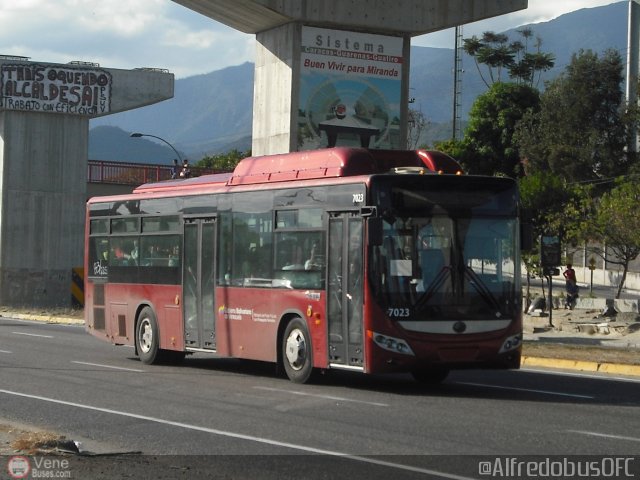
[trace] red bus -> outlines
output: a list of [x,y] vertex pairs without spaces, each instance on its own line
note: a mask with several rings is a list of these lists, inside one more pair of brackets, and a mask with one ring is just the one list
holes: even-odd
[[91,334],[115,344],[133,345],[142,363],[182,360],[186,354],[198,352],[277,363],[293,382],[306,382],[314,370],[345,369],[367,373],[410,372],[418,381],[441,382],[452,368],[519,368],[522,336],[522,312],[517,185],[512,179],[463,175],[456,161],[439,152],[371,150],[356,148],[334,148],[243,159],[232,173],[144,184],[130,194],[89,199],[86,216],[86,328]]

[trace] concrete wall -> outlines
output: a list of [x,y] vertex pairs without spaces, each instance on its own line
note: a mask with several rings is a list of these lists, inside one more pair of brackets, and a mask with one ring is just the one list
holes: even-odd
[[3,147],[0,153],[1,182],[0,187],[0,303],[4,305],[68,305],[70,296],[71,267],[83,265],[84,206],[86,195],[86,161],[88,145],[88,121],[82,117],[67,115],[55,116],[54,122],[51,114],[0,111],[0,131]]
[[[605,268],[598,268],[593,271],[593,283],[600,286],[611,287],[612,291],[617,289],[620,284],[622,274],[622,270]],[[635,271],[629,271],[626,276],[624,288],[625,291],[631,291],[640,292],[640,273]],[[573,267],[576,272],[578,283],[589,285],[591,284],[591,271],[586,267],[574,266]]]

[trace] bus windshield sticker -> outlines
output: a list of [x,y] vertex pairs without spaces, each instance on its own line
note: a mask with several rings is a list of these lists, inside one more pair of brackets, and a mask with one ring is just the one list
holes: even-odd
[[407,277],[412,275],[412,264],[411,260],[392,260],[390,263],[390,274],[393,276],[398,276]]

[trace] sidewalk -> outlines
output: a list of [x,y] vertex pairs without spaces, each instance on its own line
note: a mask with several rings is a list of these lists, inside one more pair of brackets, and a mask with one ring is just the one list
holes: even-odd
[[[551,319],[553,326],[550,326],[548,313],[530,315],[525,313],[523,317],[524,331],[523,366],[555,368],[594,372],[604,372],[612,374],[640,376],[640,314],[633,312],[619,312],[611,316],[605,316],[606,306],[605,299],[589,299],[584,308],[577,308],[573,310],[553,309]],[[605,308],[592,308],[601,303]]]
[[46,323],[67,324],[79,325],[84,324],[83,310],[79,309],[63,308],[19,308],[0,306],[0,318],[9,318],[38,321]]

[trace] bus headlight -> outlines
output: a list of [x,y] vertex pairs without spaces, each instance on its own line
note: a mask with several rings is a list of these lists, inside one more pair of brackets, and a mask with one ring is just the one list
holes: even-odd
[[498,353],[503,353],[517,349],[521,345],[522,341],[522,334],[517,334],[506,339],[503,344]]
[[403,340],[374,332],[369,332],[373,334],[371,336],[376,345],[388,351],[414,356],[413,352],[409,345]]

